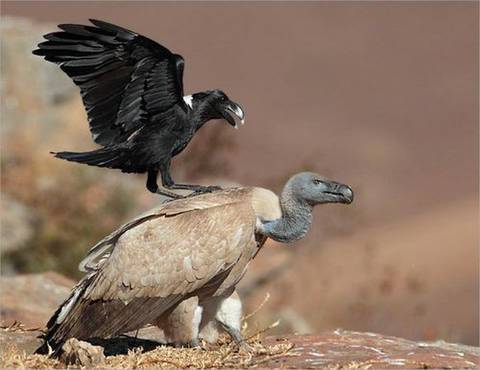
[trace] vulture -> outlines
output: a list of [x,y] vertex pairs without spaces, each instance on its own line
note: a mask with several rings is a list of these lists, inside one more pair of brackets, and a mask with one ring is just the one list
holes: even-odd
[[[80,89],[93,139],[102,148],[86,152],[62,152],[52,153],[59,158],[94,166],[118,169],[127,173],[147,173],[147,190],[173,198],[182,197],[169,189],[185,189],[200,193],[215,190],[219,188],[175,183],[170,174],[171,158],[183,151],[195,134],[206,122],[216,119],[222,119],[237,128],[234,116],[244,124],[244,113],[242,107],[233,101],[221,90],[215,89],[184,96],[183,76],[184,68],[184,58],[150,39],[127,29],[100,20],[90,20],[93,25],[63,24],[58,26],[62,31],[44,34],[45,41],[39,44],[33,54],[44,57],[47,61],[58,64]],[[157,178],[160,171],[163,189],[158,189]]]
[[160,323],[185,300],[195,297],[197,306],[195,323],[201,324],[203,315],[215,316],[239,343],[243,342],[240,333],[223,321],[220,308],[226,299],[231,296],[237,284],[243,277],[251,260],[256,256],[267,238],[286,243],[301,239],[308,231],[312,222],[312,213],[315,205],[327,203],[352,203],[353,193],[350,187],[327,179],[311,172],[304,172],[295,175],[288,180],[280,197],[269,190],[257,187],[233,188],[171,201],[147,212],[121,227],[95,245],[80,265],[80,269],[87,272],[48,322],[43,345],[38,349],[38,353],[48,353],[50,349],[58,356],[65,341],[72,337],[82,340],[95,337],[107,338],[138,329],[147,324]]

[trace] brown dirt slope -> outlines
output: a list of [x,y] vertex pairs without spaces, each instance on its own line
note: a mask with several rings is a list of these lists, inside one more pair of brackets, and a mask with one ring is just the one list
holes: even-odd
[[[316,246],[301,248],[291,253],[292,263],[281,277],[275,279],[255,293],[256,298],[249,300],[254,308],[269,291],[272,297],[258,316],[276,317],[284,309],[289,308],[294,310],[310,324],[313,333],[338,327],[361,331],[372,331],[414,339],[433,340],[441,338],[453,341],[478,345],[478,290],[478,225],[477,221],[478,207],[471,198],[461,202],[441,207],[403,221],[358,231],[351,236],[328,240]],[[287,247],[278,245],[264,252],[272,254],[278,248],[278,254],[284,254]],[[253,263],[252,270],[257,271],[256,262],[262,267],[267,257],[261,256]]]

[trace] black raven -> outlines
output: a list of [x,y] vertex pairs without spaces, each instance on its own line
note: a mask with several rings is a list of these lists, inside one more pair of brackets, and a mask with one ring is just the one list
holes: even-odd
[[55,63],[79,86],[88,117],[90,129],[94,141],[103,147],[97,150],[82,153],[68,152],[53,153],[56,157],[89,165],[118,169],[128,173],[148,173],[147,188],[152,192],[175,198],[180,197],[177,193],[158,188],[157,176],[160,171],[163,187],[171,189],[185,189],[198,192],[212,191],[215,187],[173,183],[170,173],[171,159],[185,148],[196,132],[208,121],[214,119],[223,119],[236,128],[236,121],[229,113],[233,113],[243,124],[244,113],[240,105],[230,100],[223,91],[216,89],[185,96],[183,92],[183,81],[184,59],[156,42],[124,28],[98,20],[89,20],[93,25],[60,24],[61,31],[44,35],[46,41],[39,44],[33,54],[42,56],[48,61]]

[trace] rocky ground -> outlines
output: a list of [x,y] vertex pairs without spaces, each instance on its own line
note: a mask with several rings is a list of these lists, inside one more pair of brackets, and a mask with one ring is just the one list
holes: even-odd
[[339,330],[329,331],[316,335],[302,335],[268,336],[268,329],[264,333],[245,327],[245,334],[254,349],[254,353],[238,352],[235,346],[224,338],[216,345],[201,349],[178,349],[162,345],[163,335],[157,328],[151,327],[140,330],[137,338],[123,337],[101,342],[102,347],[76,342],[72,344],[71,355],[59,361],[31,353],[42,343],[38,337],[44,324],[55,309],[67,295],[74,282],[56,273],[47,273],[1,278],[1,316],[0,343],[2,350],[0,367],[59,368],[66,366],[63,361],[69,361],[73,364],[102,368],[197,367],[228,367],[305,368],[325,367],[334,368],[474,368],[480,366],[480,348],[443,342],[420,342],[372,333]]
[[31,355],[33,349],[39,345],[38,331],[25,331],[19,328],[4,329],[0,330],[0,340],[3,350],[0,366],[4,367],[57,368],[65,366],[63,361],[68,360],[73,364],[101,368],[125,368],[131,367],[144,368],[159,367],[174,368],[200,367],[204,368],[219,367],[239,367],[292,368],[296,369],[319,368],[353,369],[357,368],[384,369],[442,368],[446,369],[473,368],[480,366],[480,348],[442,342],[418,342],[376,334],[337,330],[315,335],[268,336],[262,339],[250,340],[251,345],[255,349],[253,353],[238,352],[233,344],[224,342],[206,349],[179,349],[161,345],[148,340],[131,340],[127,346],[125,337],[122,345],[116,344],[117,353],[104,357],[103,348],[82,342],[75,341],[69,357],[64,357],[59,361],[38,355]]

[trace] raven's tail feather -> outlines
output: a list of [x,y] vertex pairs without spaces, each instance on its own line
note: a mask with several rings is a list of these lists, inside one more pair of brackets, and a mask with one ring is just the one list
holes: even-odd
[[86,164],[92,166],[104,167],[124,170],[128,158],[127,151],[122,148],[105,147],[100,149],[88,152],[52,152],[55,157],[66,160]]

